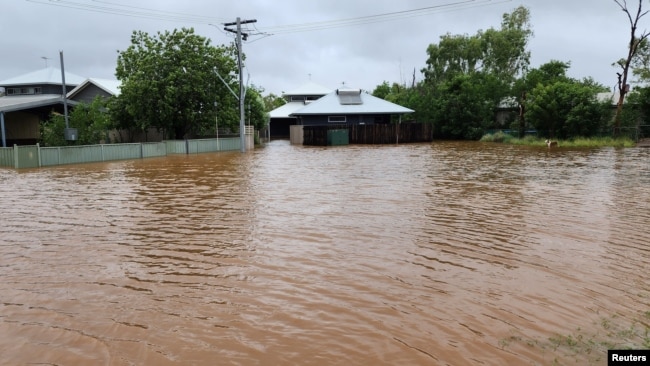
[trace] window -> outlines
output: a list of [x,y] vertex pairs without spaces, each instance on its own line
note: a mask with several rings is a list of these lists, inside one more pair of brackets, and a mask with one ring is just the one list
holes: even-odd
[[345,123],[346,121],[346,116],[328,116],[328,122],[333,123]]
[[41,87],[24,87],[20,88],[7,88],[6,90],[6,94],[9,95],[26,95],[39,94],[43,93]]

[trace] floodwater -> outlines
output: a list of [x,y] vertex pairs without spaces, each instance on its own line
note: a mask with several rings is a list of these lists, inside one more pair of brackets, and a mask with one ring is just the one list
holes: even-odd
[[253,151],[182,156],[25,170],[0,169],[0,365],[502,365],[604,364],[608,347],[643,347],[650,315],[650,149],[553,150],[495,144],[448,142],[392,146],[301,147],[279,140]]

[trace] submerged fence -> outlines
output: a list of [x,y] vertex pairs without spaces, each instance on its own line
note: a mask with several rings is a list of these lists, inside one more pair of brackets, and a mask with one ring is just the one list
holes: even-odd
[[219,139],[180,140],[174,140],[152,143],[136,143],[49,147],[42,147],[38,145],[17,146],[4,148],[0,148],[0,167],[21,168],[33,168],[58,165],[96,162],[159,157],[174,154],[194,154],[211,152],[239,150],[241,146],[241,138],[221,138]]
[[335,124],[324,126],[303,126],[303,136],[302,145],[310,145],[323,146],[327,145],[327,139],[328,131],[333,130],[348,130],[349,144],[386,144],[405,143],[428,142],[433,141],[433,125],[426,123],[401,123],[399,124],[371,124],[367,125],[349,124]]

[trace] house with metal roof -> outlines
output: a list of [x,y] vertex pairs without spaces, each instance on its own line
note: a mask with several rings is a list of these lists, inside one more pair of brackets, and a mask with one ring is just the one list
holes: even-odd
[[[0,85],[5,91],[5,95],[0,98],[0,134],[2,147],[17,145],[35,144],[40,138],[40,123],[47,120],[52,112],[64,113],[63,83],[61,70],[53,67],[44,69],[1,81]],[[65,84],[66,102],[73,106],[81,102],[90,102],[96,95],[105,96],[116,95],[119,91],[119,83],[116,81],[100,79],[87,79],[69,72],[65,72]]]
[[283,94],[288,103],[270,112],[271,137],[288,137],[290,133],[290,125],[297,125],[365,124],[390,123],[392,116],[413,113],[413,110],[401,106],[373,96],[363,90],[344,87],[332,91],[313,83],[309,83],[289,93]]
[[391,116],[408,114],[414,112],[414,110],[395,104],[380,98],[375,97],[368,93],[360,89],[344,88],[340,88],[307,105],[291,113],[291,115],[297,118],[300,125],[356,124],[369,124],[390,123]]
[[290,126],[298,124],[297,117],[291,115],[292,113],[328,94],[332,92],[332,90],[312,82],[309,82],[296,89],[282,95],[287,103],[275,109],[269,113],[270,119],[270,134],[271,138],[288,138],[290,135]]
[[90,78],[85,80],[71,91],[68,93],[67,97],[70,101],[78,103],[82,102],[89,103],[93,101],[97,96],[106,98],[119,95],[121,82],[117,80],[92,78]]

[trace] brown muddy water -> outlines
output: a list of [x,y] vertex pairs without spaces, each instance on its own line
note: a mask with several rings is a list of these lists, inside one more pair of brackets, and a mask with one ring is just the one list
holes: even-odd
[[440,142],[394,146],[297,147],[280,140],[253,151],[182,156],[26,170],[0,169],[0,365],[465,365],[604,364],[608,347],[643,347],[650,318],[650,149],[553,150],[477,143]]

